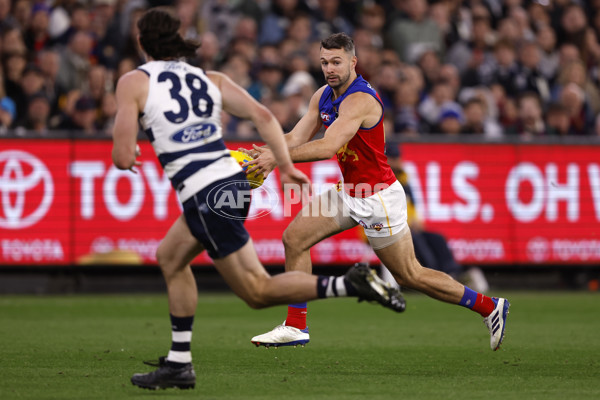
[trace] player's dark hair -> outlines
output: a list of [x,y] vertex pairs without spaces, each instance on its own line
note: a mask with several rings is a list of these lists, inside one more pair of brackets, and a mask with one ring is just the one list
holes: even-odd
[[333,49],[342,49],[349,53],[354,55],[355,51],[355,48],[353,40],[350,36],[345,33],[337,33],[329,36],[321,41],[321,47],[328,50]]
[[184,40],[178,32],[181,22],[166,9],[158,8],[149,9],[137,22],[140,38],[140,43],[144,51],[155,60],[161,60],[176,59],[182,57],[194,57],[200,44],[194,41],[188,40]]

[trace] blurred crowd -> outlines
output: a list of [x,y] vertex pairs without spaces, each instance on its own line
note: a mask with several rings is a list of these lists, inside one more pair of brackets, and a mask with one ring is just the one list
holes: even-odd
[[[191,64],[224,72],[272,111],[287,132],[304,113],[315,90],[324,83],[319,60],[320,39],[332,33],[346,32],[354,38],[358,59],[357,69],[378,91],[385,106],[386,129],[391,139],[427,134],[450,135],[479,135],[492,140],[510,136],[532,139],[548,136],[600,136],[600,68],[600,0],[256,0],[0,0],[0,133],[11,129],[16,132],[62,130],[84,134],[110,136],[116,110],[114,91],[118,78],[144,62],[136,40],[136,22],[145,10],[154,6],[170,6],[181,19],[181,35],[203,43]],[[243,139],[256,137],[252,124],[225,115],[223,128],[228,139]]]

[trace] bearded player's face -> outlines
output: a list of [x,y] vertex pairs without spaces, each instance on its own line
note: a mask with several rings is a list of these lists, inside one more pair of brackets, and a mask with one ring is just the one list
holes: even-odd
[[321,48],[320,53],[320,57],[321,67],[328,85],[334,89],[337,89],[344,86],[348,81],[350,79],[351,73],[356,63],[356,57],[342,49],[329,49]]

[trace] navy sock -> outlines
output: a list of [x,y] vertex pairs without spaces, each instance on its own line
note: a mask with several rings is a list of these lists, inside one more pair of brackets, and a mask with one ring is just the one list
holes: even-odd
[[191,362],[191,339],[194,316],[182,317],[177,317],[173,315],[170,315],[172,330],[172,344],[166,361],[168,366],[175,368],[179,368],[183,367]]
[[319,276],[317,282],[317,290],[319,298],[334,297],[353,297],[358,295],[358,293],[352,284],[343,276],[337,276],[339,277],[331,276]]

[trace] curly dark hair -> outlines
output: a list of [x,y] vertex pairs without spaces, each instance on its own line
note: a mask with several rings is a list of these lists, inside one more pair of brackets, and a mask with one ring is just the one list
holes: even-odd
[[152,8],[145,13],[137,22],[140,38],[140,43],[144,51],[155,60],[163,60],[176,59],[182,57],[194,57],[197,49],[201,46],[198,42],[183,39],[178,31],[181,23],[172,13],[163,8]]

